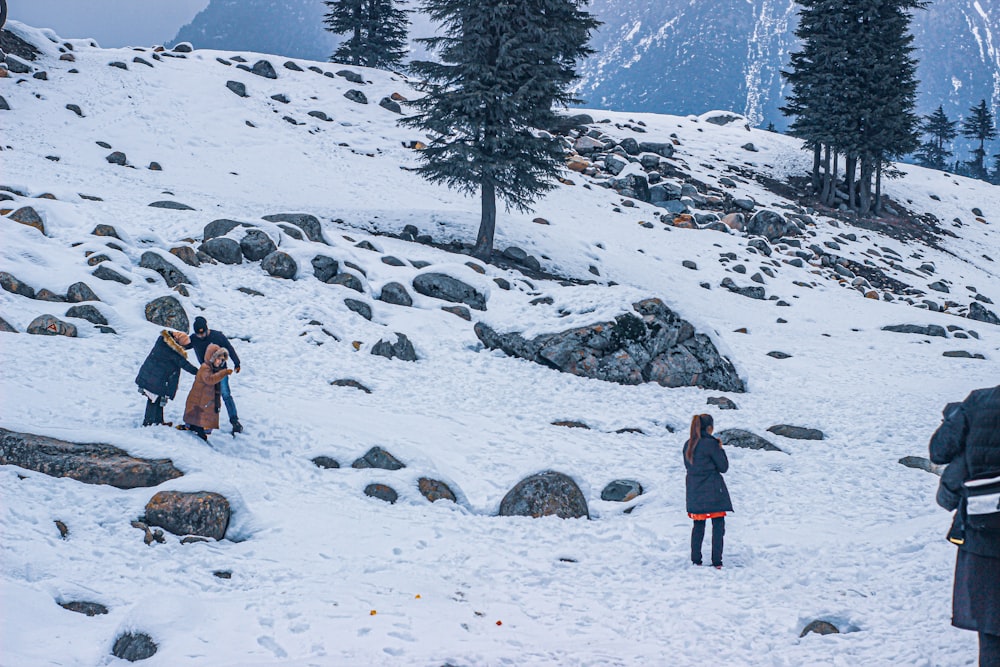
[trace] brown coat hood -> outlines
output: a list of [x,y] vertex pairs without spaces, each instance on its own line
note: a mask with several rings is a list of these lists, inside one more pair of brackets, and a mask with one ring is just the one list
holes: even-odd
[[233,369],[225,368],[217,370],[212,367],[211,360],[225,349],[211,343],[206,349],[205,360],[198,371],[186,402],[184,417],[185,423],[207,429],[219,429],[219,413],[221,405],[221,393],[218,384],[231,373]]

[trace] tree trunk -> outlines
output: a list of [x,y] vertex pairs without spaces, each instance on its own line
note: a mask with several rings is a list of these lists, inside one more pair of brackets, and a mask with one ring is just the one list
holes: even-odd
[[820,202],[826,204],[829,198],[831,186],[830,163],[830,145],[825,145],[824,150],[823,167],[824,169],[822,190],[820,194]]
[[872,169],[871,158],[863,155],[861,165],[861,172],[860,195],[858,212],[861,217],[867,216],[871,207],[871,181]]
[[830,194],[830,199],[828,205],[835,208],[837,201],[837,181],[839,165],[839,153],[836,147],[833,151],[832,178],[831,177],[832,184]]
[[816,143],[813,148],[813,157],[812,180],[813,194],[819,194],[821,190],[820,170],[821,166],[821,152],[822,148],[821,144]]
[[482,178],[481,187],[481,221],[475,245],[472,252],[473,256],[488,262],[492,253],[496,222],[496,205],[495,184],[491,177]]
[[883,167],[883,162],[880,156],[877,163],[876,172],[876,186],[873,210],[874,215],[881,216],[881,183]]
[[852,154],[846,158],[846,176],[848,196],[848,205],[852,210],[856,210],[856,186],[855,175],[857,164],[857,156]]

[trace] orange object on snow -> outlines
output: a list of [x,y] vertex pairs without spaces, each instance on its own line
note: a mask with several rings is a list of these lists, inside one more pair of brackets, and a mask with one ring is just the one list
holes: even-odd
[[702,521],[716,518],[725,517],[727,513],[724,511],[720,512],[715,512],[704,514],[696,514],[688,513],[689,518],[696,521]]

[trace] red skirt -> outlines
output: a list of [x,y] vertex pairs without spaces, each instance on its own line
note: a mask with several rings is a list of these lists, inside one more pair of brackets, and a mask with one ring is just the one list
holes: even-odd
[[704,514],[696,514],[688,513],[689,518],[696,521],[702,521],[710,519],[725,517],[727,513],[724,511],[719,512],[715,512]]

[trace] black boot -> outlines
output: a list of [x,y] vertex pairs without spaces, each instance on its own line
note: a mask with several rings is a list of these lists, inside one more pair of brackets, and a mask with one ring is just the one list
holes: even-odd
[[244,429],[242,425],[237,417],[233,417],[231,420],[232,432],[235,436],[236,433],[242,433]]

